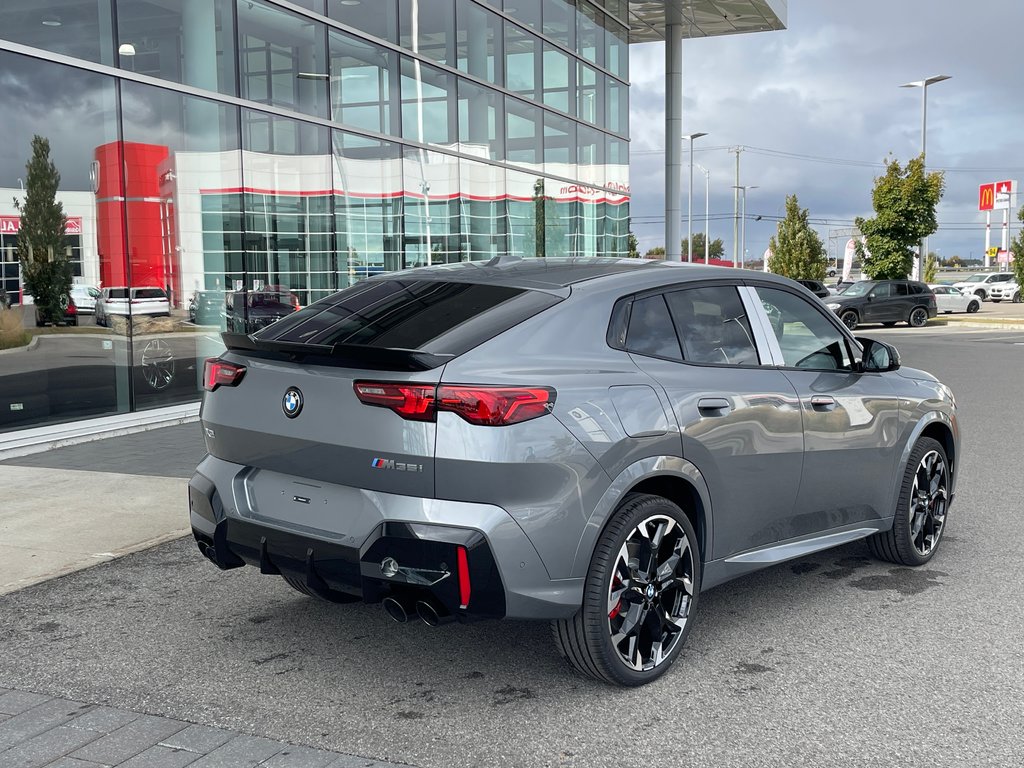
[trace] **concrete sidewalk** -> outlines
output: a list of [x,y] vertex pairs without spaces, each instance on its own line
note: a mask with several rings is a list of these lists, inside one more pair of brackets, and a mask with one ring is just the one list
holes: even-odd
[[[129,434],[100,439],[90,434],[90,441],[0,462],[0,601],[5,594],[189,534],[186,480],[206,452],[198,424],[194,422]],[[8,688],[0,678],[0,765],[4,768],[180,768],[243,768],[399,768],[393,764],[327,751],[145,713]],[[39,642],[46,643],[47,629],[41,624]]]

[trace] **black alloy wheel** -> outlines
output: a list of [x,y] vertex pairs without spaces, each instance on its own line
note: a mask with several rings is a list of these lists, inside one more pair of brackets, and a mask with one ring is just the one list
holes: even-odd
[[911,310],[908,320],[909,325],[916,328],[925,327],[928,321],[928,311],[923,307],[916,307]]
[[845,310],[840,315],[840,319],[847,328],[852,331],[858,326],[859,320],[857,313],[852,310]]
[[582,608],[572,619],[553,621],[553,632],[558,648],[577,670],[602,681],[625,686],[638,686],[652,681],[662,675],[677,658],[691,628],[700,588],[700,561],[693,525],[678,506],[659,496],[633,494],[627,497],[598,541],[587,578]]
[[945,529],[950,500],[949,492],[950,473],[944,448],[937,440],[922,437],[914,447],[905,471],[892,529],[872,536],[868,541],[872,554],[880,559],[903,565],[918,566],[928,562],[936,552]]

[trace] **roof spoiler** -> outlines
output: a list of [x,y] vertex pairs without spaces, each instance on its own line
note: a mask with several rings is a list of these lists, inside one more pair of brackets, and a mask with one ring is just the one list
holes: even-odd
[[[260,339],[249,335],[224,331],[222,338],[227,349],[232,351],[264,353],[298,362],[320,362],[348,367],[374,368],[387,370],[424,371],[440,367],[456,356],[451,354],[436,354],[410,349],[373,347],[365,345],[349,344],[320,345]],[[311,357],[319,360],[307,360]]]

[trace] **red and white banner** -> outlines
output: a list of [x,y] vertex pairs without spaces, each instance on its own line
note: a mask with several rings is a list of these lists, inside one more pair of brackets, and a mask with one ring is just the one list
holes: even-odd
[[[16,216],[0,216],[0,235],[10,235],[17,234],[20,229],[20,217]],[[67,217],[66,235],[80,236],[82,233],[82,217]]]

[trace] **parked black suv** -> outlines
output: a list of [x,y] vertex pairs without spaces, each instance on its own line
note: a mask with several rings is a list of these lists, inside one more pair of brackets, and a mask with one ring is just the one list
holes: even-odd
[[861,323],[881,323],[886,326],[891,326],[903,320],[913,327],[924,327],[930,317],[936,317],[937,311],[935,296],[925,283],[907,280],[857,281],[827,302],[827,307],[835,312],[846,326],[853,331]]

